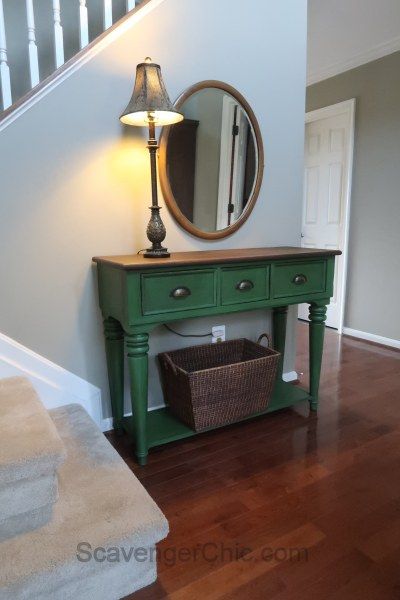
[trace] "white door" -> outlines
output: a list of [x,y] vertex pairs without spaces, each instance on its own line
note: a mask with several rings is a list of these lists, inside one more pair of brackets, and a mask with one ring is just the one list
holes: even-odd
[[[343,323],[345,283],[346,272],[348,231],[352,162],[353,145],[354,101],[348,101],[307,114],[305,136],[305,162],[302,231],[302,246],[312,248],[339,249],[343,252],[342,256],[336,258],[334,285],[334,293],[327,311],[326,325],[342,331]],[[308,320],[308,305],[300,305],[299,310],[299,318]]]

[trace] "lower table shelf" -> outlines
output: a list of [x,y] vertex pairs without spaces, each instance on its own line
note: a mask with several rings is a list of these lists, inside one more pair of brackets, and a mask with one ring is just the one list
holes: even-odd
[[[204,432],[197,432],[184,424],[179,420],[169,411],[168,407],[164,407],[159,409],[147,412],[147,433],[148,447],[155,447],[163,444],[199,434]],[[310,401],[311,397],[306,390],[292,384],[280,381],[275,386],[268,408],[264,411],[244,418],[240,422],[287,407],[291,406],[305,400]],[[132,417],[125,417],[123,420],[123,426],[127,433],[133,436],[134,431]]]

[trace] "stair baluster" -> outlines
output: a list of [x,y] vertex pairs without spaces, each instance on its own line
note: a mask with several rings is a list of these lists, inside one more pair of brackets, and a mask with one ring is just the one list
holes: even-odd
[[54,30],[55,57],[55,63],[57,69],[64,63],[64,50],[63,33],[63,29],[61,23],[61,13],[60,0],[53,0],[53,8]]
[[79,12],[80,32],[79,30],[80,38],[79,36],[80,42],[80,47],[81,49],[88,45],[89,41],[88,22],[88,10],[86,4],[86,0],[79,0]]
[[7,50],[3,4],[3,0],[0,0],[0,78],[3,109],[7,108],[12,104],[12,100],[10,79],[10,75],[7,56]]
[[112,0],[104,0],[103,7],[103,26],[104,30],[108,29],[113,23],[112,10]]
[[[4,14],[4,0],[0,0],[0,122],[5,111],[11,107],[20,98],[22,94],[16,96],[12,89],[11,80],[11,69],[9,64],[10,50],[10,36],[15,35],[13,42],[13,57],[18,56],[18,62],[15,66],[15,73],[18,80],[16,87],[24,89],[34,88],[40,84],[43,66],[39,58],[36,26],[42,14],[37,11],[39,4],[46,0],[25,0],[25,13],[18,15],[19,22],[5,23],[9,13]],[[47,0],[52,8],[52,17],[49,22],[44,15],[45,23],[40,25],[42,30],[44,25],[48,28],[46,32],[54,41],[50,48],[45,47],[41,48],[44,55],[48,49],[54,56],[54,71],[61,67],[65,62],[64,32],[67,39],[75,39],[79,36],[79,48],[83,49],[90,44],[89,27],[89,13],[87,0],[67,0],[73,2],[79,15],[79,23],[77,31],[76,12],[61,14],[61,4],[63,0]],[[104,0],[97,5],[97,10],[100,11],[103,22],[103,31],[108,30],[113,24],[113,0]],[[128,13],[139,7],[143,0],[123,0],[124,13]],[[19,41],[18,29],[27,25],[28,38],[28,54],[26,50],[26,38]],[[16,0],[7,0],[11,6]],[[48,57],[43,57],[47,65]],[[9,44],[7,49],[6,32]]]
[[36,41],[36,32],[34,14],[33,4],[33,0],[26,0],[27,25],[28,29],[28,52],[29,58],[30,80],[31,86],[32,88],[38,84],[40,80],[39,69],[38,53]]

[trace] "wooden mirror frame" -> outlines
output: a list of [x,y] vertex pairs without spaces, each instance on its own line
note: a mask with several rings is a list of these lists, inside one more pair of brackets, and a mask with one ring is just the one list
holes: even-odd
[[167,148],[170,129],[171,126],[163,127],[160,137],[159,174],[162,193],[169,211],[179,224],[189,233],[200,238],[210,240],[223,238],[229,236],[240,228],[248,218],[252,211],[257,200],[260,190],[263,177],[264,165],[264,153],[261,132],[255,114],[246,100],[237,90],[228,84],[215,80],[205,80],[190,87],[178,98],[174,105],[177,110],[181,108],[184,102],[195,93],[206,88],[214,88],[225,91],[238,101],[246,112],[254,132],[258,158],[256,179],[252,195],[249,199],[246,206],[238,220],[234,223],[226,228],[211,232],[207,232],[197,227],[188,219],[184,215],[181,211],[176,201],[170,185],[167,173]]

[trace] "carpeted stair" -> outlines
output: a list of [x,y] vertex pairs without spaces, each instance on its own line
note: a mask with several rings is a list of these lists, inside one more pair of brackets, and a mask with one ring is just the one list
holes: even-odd
[[58,496],[57,467],[65,460],[66,450],[54,424],[29,381],[21,376],[0,380],[0,541],[46,523],[51,517],[53,505]]
[[[168,534],[168,524],[164,516],[143,487],[80,405],[69,405],[47,412],[65,450],[66,459],[58,468],[58,500],[54,503],[50,520],[36,529],[11,537],[0,543],[0,600],[65,600],[71,598],[82,600],[117,600],[153,582],[156,578],[156,561],[155,544]],[[19,438],[19,417],[14,430]],[[95,548],[101,548],[97,554],[98,561],[94,559]]]

